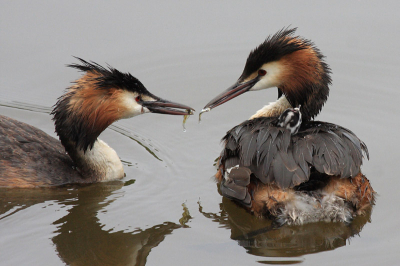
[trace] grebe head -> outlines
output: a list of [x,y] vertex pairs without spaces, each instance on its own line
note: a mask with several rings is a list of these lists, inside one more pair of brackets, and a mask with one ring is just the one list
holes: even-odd
[[123,73],[109,66],[105,68],[96,63],[77,58],[82,64],[72,64],[67,66],[86,72],[83,76],[74,82],[75,84],[68,88],[65,94],[60,97],[54,107],[52,113],[57,133],[62,143],[67,149],[71,145],[75,148],[81,149],[84,151],[92,147],[100,133],[116,120],[127,118],[149,112],[176,115],[190,115],[194,109],[188,106],[164,100],[150,93],[139,80],[128,73]]
[[279,117],[277,122],[277,126],[285,128],[290,130],[292,135],[296,134],[298,131],[301,125],[302,121],[302,115],[300,111],[300,106],[297,108],[289,108],[284,111]]
[[319,113],[329,94],[329,86],[331,82],[329,66],[323,61],[324,57],[311,41],[293,35],[296,29],[283,29],[267,39],[249,54],[243,72],[236,83],[225,91],[213,99],[205,106],[203,110],[209,110],[226,102],[248,91],[253,91],[276,87],[278,88],[279,96],[284,95],[292,107],[302,105],[301,111],[303,115],[303,119],[308,120],[313,118]]

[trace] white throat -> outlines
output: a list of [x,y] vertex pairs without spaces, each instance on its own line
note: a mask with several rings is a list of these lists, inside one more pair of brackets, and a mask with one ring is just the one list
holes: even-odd
[[97,181],[106,181],[118,179],[124,177],[124,171],[123,166],[117,154],[114,149],[107,145],[103,140],[97,139],[94,144],[92,149],[88,149],[85,153],[81,150],[78,150],[77,153],[78,157],[84,168],[85,169],[79,169],[84,173],[81,173],[85,176],[89,176]]
[[281,115],[285,110],[292,107],[284,95],[282,95],[277,101],[273,102],[270,103],[259,110],[254,115],[249,118],[253,119],[261,117],[273,117]]

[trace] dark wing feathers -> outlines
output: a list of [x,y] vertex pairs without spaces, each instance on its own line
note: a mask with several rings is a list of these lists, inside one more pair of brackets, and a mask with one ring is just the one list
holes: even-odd
[[239,158],[235,156],[233,157],[227,158],[224,163],[225,168],[228,169],[233,167],[239,165]]
[[253,134],[255,133],[249,131],[245,131],[241,137],[239,141],[240,144],[242,148],[243,157],[242,155],[242,161],[244,165],[248,165],[252,163],[253,159],[253,155],[256,154],[257,150],[256,134]]
[[220,188],[222,195],[232,199],[237,200],[242,204],[247,207],[251,207],[251,197],[246,186],[250,184],[250,178],[251,172],[248,168],[240,167],[235,167],[232,169],[230,169],[229,178],[225,179],[221,182]]
[[[351,131],[342,127],[329,123],[313,121],[304,123],[297,134],[291,135],[289,130],[281,128],[275,126],[276,118],[258,118],[249,120],[230,130],[224,138],[225,147],[221,155],[221,163],[227,168],[226,162],[233,160],[241,166],[249,168],[256,177],[264,183],[270,183],[274,182],[282,188],[288,188],[296,186],[308,180],[311,173],[310,169],[314,167],[316,171],[330,175],[338,175],[342,177],[353,177],[359,173],[363,158],[363,151],[369,157],[366,145]],[[227,163],[232,167],[232,163]]]
[[312,162],[312,151],[309,147],[308,142],[303,138],[304,139],[299,139],[297,143],[298,144],[293,147],[293,157],[295,161],[295,163],[299,165],[299,166],[307,178],[310,174],[310,170],[309,166]]

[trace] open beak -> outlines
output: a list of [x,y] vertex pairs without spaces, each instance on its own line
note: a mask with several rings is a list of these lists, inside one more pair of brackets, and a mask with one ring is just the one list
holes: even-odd
[[253,79],[246,82],[242,83],[237,82],[222,93],[217,96],[210,101],[203,109],[203,111],[207,110],[208,111],[232,99],[248,91],[260,80],[260,76],[258,76]]
[[144,101],[140,102],[142,106],[147,108],[150,112],[155,113],[167,114],[172,115],[192,115],[195,110],[192,108],[188,106],[181,104],[172,102],[153,96],[151,97],[157,100],[153,101]]

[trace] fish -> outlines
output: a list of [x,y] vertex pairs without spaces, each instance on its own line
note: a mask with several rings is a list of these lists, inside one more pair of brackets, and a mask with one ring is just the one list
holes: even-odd
[[182,127],[183,125],[183,131],[186,132],[186,129],[185,124],[187,120],[190,115],[193,115],[193,111],[189,109],[187,109],[187,113],[189,114],[185,115],[184,114],[183,122]]
[[207,109],[202,109],[200,113],[199,114],[199,124],[201,121],[201,117],[202,113],[207,112],[208,112],[212,109],[210,108],[205,108]]

